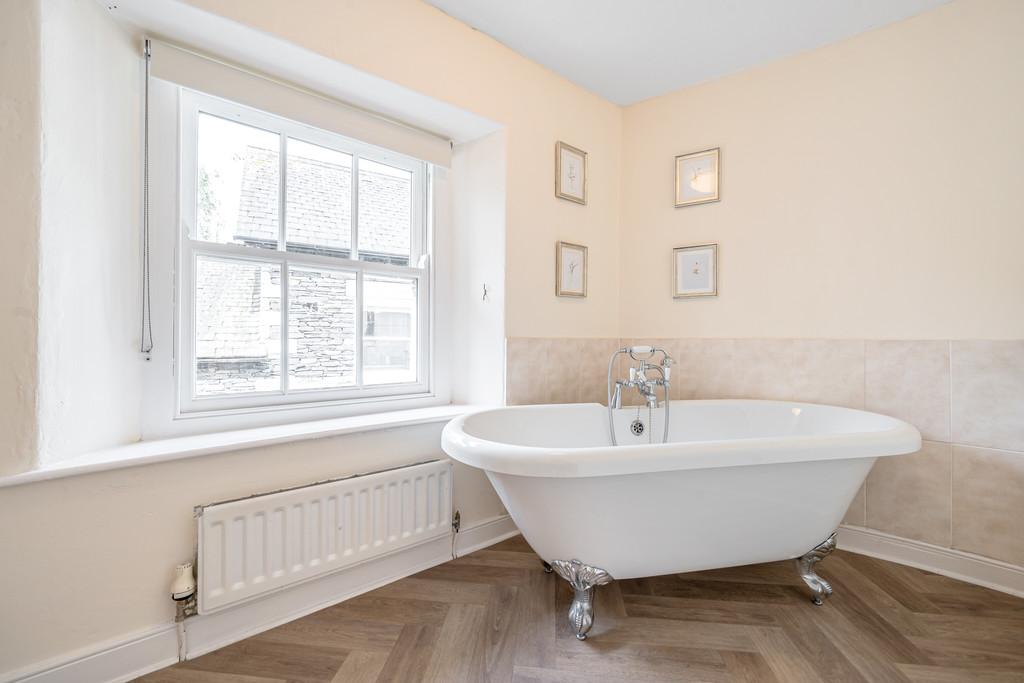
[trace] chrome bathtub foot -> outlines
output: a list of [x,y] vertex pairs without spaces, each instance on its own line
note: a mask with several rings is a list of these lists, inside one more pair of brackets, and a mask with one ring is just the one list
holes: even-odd
[[805,554],[795,560],[797,571],[800,577],[813,593],[812,602],[819,607],[833,592],[831,585],[817,574],[814,569],[816,564],[830,555],[836,548],[836,535],[834,531],[827,539]]
[[613,579],[605,570],[583,564],[578,560],[574,559],[570,561],[558,560],[552,560],[550,564],[554,571],[565,580],[569,582],[574,591],[574,598],[568,613],[568,617],[571,625],[576,632],[576,638],[581,641],[587,639],[587,634],[592,628],[594,617],[594,592],[596,587],[610,583]]
[[544,572],[549,574],[553,572],[554,571],[551,565],[547,562],[542,560],[541,562],[543,567]]

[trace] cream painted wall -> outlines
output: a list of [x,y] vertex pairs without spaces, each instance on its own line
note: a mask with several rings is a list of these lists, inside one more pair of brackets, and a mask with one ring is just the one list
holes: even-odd
[[39,278],[39,454],[44,464],[97,449],[139,440],[143,361],[138,351],[140,302],[141,96],[143,77],[140,40],[113,22],[98,3],[79,0],[46,0],[42,6],[42,218]]
[[[623,183],[621,336],[904,338],[1019,338],[1024,336],[1024,163],[1024,4],[1014,0],[961,0],[918,16],[821,49],[637,104],[625,110]],[[720,243],[720,297],[676,302],[670,296],[672,246],[709,242]],[[722,202],[673,209],[673,156],[717,146],[722,150]]]
[[40,208],[40,53],[39,4],[37,0],[1,0],[0,7],[3,24],[0,28],[0,163],[0,219],[4,243],[0,256],[0,344],[4,360],[0,367],[0,434],[4,435],[0,448],[0,475],[31,469],[36,463],[36,429],[37,363],[36,351],[38,302],[37,290]]
[[[278,36],[306,48],[494,120],[507,127],[506,332],[511,335],[615,336],[618,325],[618,277],[619,173],[622,109],[573,84],[418,0],[381,0],[373,2],[337,2],[330,0],[283,3],[273,0],[189,0],[190,4]],[[553,197],[554,143],[560,139],[589,152],[589,205],[583,206]],[[554,242],[561,239],[589,245],[590,268],[589,297],[584,300],[554,298]]]
[[[336,477],[377,470],[444,456],[439,449],[440,425],[424,425],[254,449],[0,489],[0,548],[15,550],[0,569],[3,585],[17,587],[5,596],[3,617],[0,621],[0,680],[3,673],[171,622],[175,611],[168,592],[173,566],[193,557],[195,505]],[[482,520],[503,512],[496,498],[481,497],[480,492],[460,485],[465,473],[459,465],[455,472],[455,505],[462,511],[464,520]]]

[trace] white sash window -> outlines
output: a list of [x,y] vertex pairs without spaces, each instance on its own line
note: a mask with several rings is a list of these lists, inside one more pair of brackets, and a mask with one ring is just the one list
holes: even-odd
[[180,245],[177,270],[178,354],[176,369],[180,414],[427,394],[430,390],[430,246],[428,212],[429,165],[425,162],[328,131],[190,90],[180,89]]

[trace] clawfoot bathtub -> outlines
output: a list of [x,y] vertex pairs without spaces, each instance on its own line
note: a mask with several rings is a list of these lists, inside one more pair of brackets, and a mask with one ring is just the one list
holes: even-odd
[[890,417],[846,408],[774,401],[714,400],[671,402],[668,443],[650,443],[651,434],[662,435],[662,409],[626,408],[614,411],[613,420],[618,446],[611,446],[606,408],[597,404],[542,405],[494,409],[459,418],[445,426],[442,447],[452,458],[485,471],[520,531],[546,564],[571,584],[576,594],[568,616],[579,639],[584,639],[593,622],[593,592],[599,586],[614,580],[792,559],[817,605],[833,591],[813,568],[835,548],[834,532],[876,458],[915,452],[920,448],[920,435],[913,426]]

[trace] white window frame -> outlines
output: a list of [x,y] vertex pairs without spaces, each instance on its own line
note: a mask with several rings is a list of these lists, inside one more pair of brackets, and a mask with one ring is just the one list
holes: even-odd
[[[177,345],[179,362],[174,362],[178,416],[206,416],[301,407],[341,406],[366,401],[428,398],[434,383],[432,319],[433,297],[431,259],[433,240],[430,216],[431,169],[425,162],[336,134],[225,100],[182,88],[180,92],[179,131],[179,216],[176,297]],[[281,269],[281,390],[201,397],[195,393],[195,271],[197,259],[202,256],[272,264]],[[196,189],[198,165],[197,124],[199,111],[281,135],[278,244],[277,250],[193,240],[197,221]],[[356,275],[356,386],[327,389],[288,389],[288,269],[293,266],[346,271]],[[349,258],[286,251],[287,138],[293,138],[352,155],[352,251]],[[417,380],[411,383],[362,386],[363,344],[363,278],[368,275],[393,276],[414,279],[417,284],[417,306],[415,328]],[[413,173],[412,224],[409,267],[358,260],[358,161],[361,157]]]

